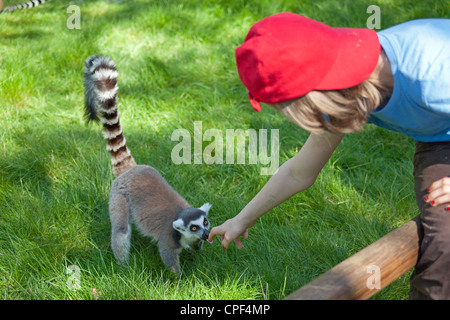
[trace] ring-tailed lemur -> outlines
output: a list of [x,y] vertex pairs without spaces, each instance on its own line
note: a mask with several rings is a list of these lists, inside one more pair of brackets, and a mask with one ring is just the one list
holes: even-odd
[[0,3],[0,13],[5,12],[11,12],[20,9],[30,8],[38,6],[43,3],[50,1],[51,0],[32,0],[27,2],[9,6],[4,8],[5,9],[1,10],[1,0]]
[[109,57],[93,55],[86,60],[84,70],[85,98],[85,112],[88,120],[100,120],[104,126],[103,135],[107,142],[107,149],[110,153],[115,179],[110,191],[109,209],[112,228],[111,245],[115,256],[119,263],[127,262],[129,254],[132,219],[141,233],[152,238],[157,241],[161,258],[166,266],[174,272],[180,272],[179,255],[183,248],[201,249],[204,241],[209,237],[209,224],[207,216],[211,206],[208,202],[199,208],[192,208],[185,199],[180,196],[154,168],[144,165],[137,165],[126,145],[126,141],[119,121],[119,112],[117,108],[118,72],[113,61]]

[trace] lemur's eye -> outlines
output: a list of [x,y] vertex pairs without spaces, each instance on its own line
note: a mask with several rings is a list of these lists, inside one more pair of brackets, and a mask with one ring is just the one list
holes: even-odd
[[205,227],[208,223],[208,222],[205,218],[204,223]]
[[196,231],[197,230],[197,226],[192,226],[191,229],[191,231]]

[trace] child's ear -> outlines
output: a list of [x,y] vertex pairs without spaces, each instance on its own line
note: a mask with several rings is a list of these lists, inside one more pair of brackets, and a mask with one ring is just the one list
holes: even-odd
[[207,203],[206,203],[202,205],[199,209],[205,212],[206,214],[207,216],[210,209],[212,206],[211,204]]

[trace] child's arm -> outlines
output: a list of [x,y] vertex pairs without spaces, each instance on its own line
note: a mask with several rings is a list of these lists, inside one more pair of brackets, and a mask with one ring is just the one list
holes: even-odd
[[306,189],[314,183],[319,173],[343,138],[343,135],[326,133],[322,134],[311,134],[298,154],[283,164],[260,191],[245,207],[240,213],[233,218],[226,221],[221,225],[216,227],[211,230],[208,241],[212,241],[216,235],[220,235],[223,248],[228,248],[229,244],[234,240],[238,248],[242,248],[242,244],[239,238],[242,234],[245,240],[248,235],[248,228],[254,225],[259,217],[297,193]]

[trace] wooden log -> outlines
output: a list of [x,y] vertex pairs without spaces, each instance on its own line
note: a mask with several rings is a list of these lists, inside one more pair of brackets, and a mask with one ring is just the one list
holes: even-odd
[[384,288],[414,267],[417,261],[419,249],[419,218],[418,216],[399,227],[357,253],[340,263],[308,284],[287,296],[285,300],[363,300],[368,299],[376,293]]

